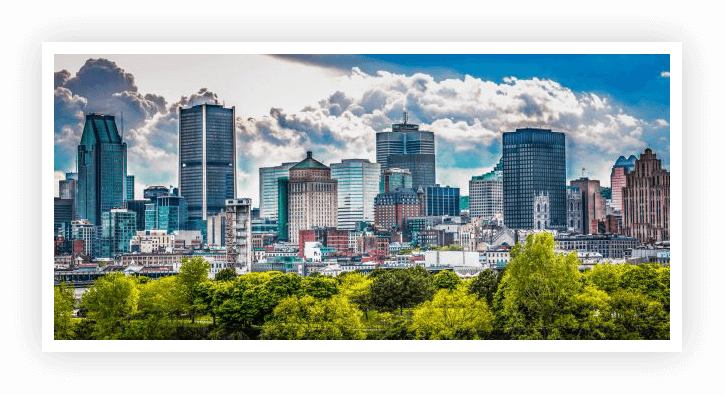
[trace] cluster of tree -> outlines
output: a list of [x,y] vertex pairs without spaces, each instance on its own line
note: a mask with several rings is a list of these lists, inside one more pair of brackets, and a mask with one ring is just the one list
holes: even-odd
[[209,265],[201,258],[185,259],[178,275],[155,280],[112,274],[99,279],[83,296],[79,305],[81,318],[72,318],[75,301],[72,291],[64,285],[55,288],[55,335],[58,339],[669,339],[669,268],[654,264],[638,265],[599,265],[582,273],[575,254],[562,255],[554,252],[554,240],[548,233],[529,236],[525,245],[515,245],[507,269],[503,271],[487,270],[467,281],[446,270],[432,276],[422,267],[388,270],[377,269],[366,275],[354,272],[332,277],[317,275],[302,278],[295,274],[277,272],[253,273],[237,276],[233,269],[220,271],[213,281],[207,278]]

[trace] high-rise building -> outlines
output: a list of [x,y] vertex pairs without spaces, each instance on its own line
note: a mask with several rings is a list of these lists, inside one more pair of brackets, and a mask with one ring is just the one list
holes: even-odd
[[145,225],[146,219],[146,215],[145,213],[146,209],[146,205],[151,203],[151,200],[132,200],[124,201],[121,207],[127,209],[136,213],[136,225],[137,231],[141,231],[146,229]]
[[74,242],[78,241],[82,241],[83,245],[83,249],[81,253],[89,258],[93,258],[99,255],[99,227],[91,224],[89,220],[76,220],[71,222],[71,238]]
[[170,188],[163,186],[150,186],[144,189],[144,194],[143,198],[148,199],[153,201],[159,196],[166,196],[171,194]]
[[239,199],[227,199],[225,202],[226,224],[226,239],[227,261],[229,265],[243,270],[246,272],[251,272],[251,262],[252,258],[251,247],[252,240],[251,233],[251,199],[247,198]]
[[277,179],[278,184],[277,189],[277,205],[278,239],[281,241],[289,241],[289,177],[281,177]]
[[579,233],[584,234],[588,234],[592,233],[590,228],[592,221],[606,219],[606,200],[601,196],[600,189],[600,182],[597,180],[593,180],[583,177],[579,179],[570,181],[570,185],[577,188],[581,194],[582,210],[582,227]]
[[[59,180],[59,195],[60,199],[72,200],[73,208],[73,216],[72,220],[76,220],[77,208],[77,199],[78,173],[72,173],[68,172],[70,173],[66,173],[66,180]],[[70,225],[68,224],[68,229],[70,229]]]
[[135,186],[135,176],[133,175],[127,175],[126,178],[126,191],[125,200],[131,201],[130,200],[135,200],[135,194],[134,190]]
[[285,177],[289,178],[289,169],[298,162],[289,162],[276,166],[259,168],[259,178],[260,198],[259,217],[275,220],[278,220],[278,179]]
[[188,215],[189,229],[201,230],[205,235],[207,215],[214,215],[225,208],[225,201],[236,197],[236,159],[235,108],[225,108],[221,105],[203,104],[187,108],[179,108],[179,195],[184,197],[188,204]]
[[[71,199],[56,198],[54,200],[54,236],[58,235],[60,230],[62,229],[67,232],[70,228],[70,225],[74,218],[75,211],[74,206],[74,201]],[[61,235],[66,239],[68,239],[70,235],[66,234]]]
[[373,222],[375,218],[375,212],[374,208],[375,198],[379,191],[380,177],[380,164],[370,162],[366,159],[344,159],[339,163],[334,163],[330,165],[332,179],[337,181],[337,229],[354,230],[357,222]]
[[119,208],[126,196],[127,148],[117,130],[114,116],[95,114],[87,114],[81,141],[78,147],[77,163],[78,175],[76,208],[77,218],[89,220],[91,224],[100,225],[102,212],[107,212],[114,208]]
[[311,229],[315,227],[337,227],[337,181],[331,178],[331,169],[312,157],[312,152],[308,151],[305,159],[290,168],[289,183],[289,238],[292,243],[298,243],[300,230]]
[[626,174],[626,186],[622,189],[623,203],[623,234],[638,239],[641,243],[649,244],[670,239],[670,173],[662,167],[661,160],[657,158],[650,148],[647,148],[635,162],[635,169]]
[[426,187],[425,188],[425,216],[460,216],[460,189],[448,186],[442,187],[439,185],[431,185]]
[[150,230],[166,230],[169,234],[175,231],[182,230],[186,230],[188,217],[187,210],[187,203],[184,197],[178,196],[172,196],[158,196],[153,203],[147,203],[145,211],[145,229]]
[[226,208],[215,215],[208,215],[207,220],[207,244],[211,247],[226,247]]
[[504,224],[511,229],[534,229],[534,197],[545,191],[549,199],[550,228],[563,231],[566,227],[566,175],[565,134],[545,129],[525,128],[503,134],[503,184]]
[[107,212],[103,212],[102,217],[101,240],[101,256],[111,258],[121,254],[130,252],[130,241],[136,233],[136,213],[128,210],[120,209],[112,209]]
[[379,193],[388,193],[401,188],[408,189],[412,189],[412,176],[409,169],[388,168],[382,171],[380,178],[380,184]]
[[611,195],[612,205],[615,210],[622,210],[622,188],[626,186],[626,174],[634,170],[635,162],[637,159],[634,155],[630,155],[629,159],[622,156],[619,157],[612,168],[610,178],[611,184]]
[[469,183],[469,204],[470,216],[473,218],[481,218],[486,219],[499,218],[503,218],[503,165],[501,159],[493,170],[483,175],[472,177]]
[[436,180],[435,173],[435,141],[433,132],[419,130],[419,125],[407,124],[407,113],[404,113],[403,124],[393,124],[391,132],[385,131],[376,133],[376,160],[381,166],[381,170],[393,168],[408,169],[412,177],[412,188],[424,187],[435,184]]

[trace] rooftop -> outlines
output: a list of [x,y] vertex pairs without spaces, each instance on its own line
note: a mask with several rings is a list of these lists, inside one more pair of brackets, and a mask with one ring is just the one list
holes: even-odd
[[326,166],[312,157],[312,152],[307,150],[307,157],[303,160],[294,165],[290,170],[305,169],[330,169]]

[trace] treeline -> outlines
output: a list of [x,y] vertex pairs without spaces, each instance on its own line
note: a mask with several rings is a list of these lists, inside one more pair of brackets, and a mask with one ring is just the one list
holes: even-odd
[[[178,275],[154,280],[115,273],[102,277],[86,292],[77,307],[71,288],[64,285],[55,287],[55,339],[669,339],[669,268],[655,264],[631,265],[599,265],[580,273],[576,254],[561,255],[554,252],[554,239],[549,233],[528,236],[526,244],[513,247],[507,269],[499,272],[488,269],[468,281],[447,270],[432,276],[423,268],[376,270],[367,275],[354,272],[335,277],[315,276],[303,277],[279,272],[253,273],[237,277],[232,269],[220,271],[214,280],[207,279],[209,265],[200,258],[184,260]],[[73,308],[79,308],[79,318],[73,318]]]

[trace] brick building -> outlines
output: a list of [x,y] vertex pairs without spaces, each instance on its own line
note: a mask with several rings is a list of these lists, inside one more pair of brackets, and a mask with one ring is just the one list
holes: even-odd
[[669,228],[670,206],[670,172],[662,168],[661,161],[648,147],[635,163],[635,169],[626,175],[626,186],[622,189],[623,205],[623,226],[622,233],[635,238],[645,244],[652,244],[656,242],[669,240],[670,236]]

